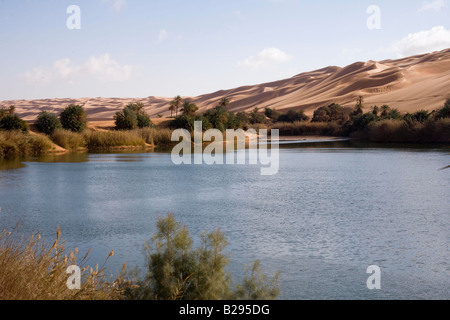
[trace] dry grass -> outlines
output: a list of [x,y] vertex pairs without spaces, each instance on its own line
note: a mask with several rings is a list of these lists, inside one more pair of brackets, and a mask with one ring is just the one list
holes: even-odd
[[21,131],[0,131],[0,159],[23,157],[40,155],[52,149],[53,145],[49,138],[44,135],[36,134],[25,133]]
[[[70,274],[66,273],[68,267],[72,265],[82,266],[89,253],[77,264],[77,249],[73,252],[67,252],[58,229],[56,239],[52,246],[48,245],[38,233],[26,238],[20,235],[3,230],[0,234],[0,300],[115,300],[123,298],[122,280],[108,281],[103,268],[95,267],[95,269],[86,267],[82,270],[81,290],[69,290],[67,284]],[[113,255],[112,251],[105,262]]]
[[371,123],[368,128],[368,131],[363,138],[375,142],[439,142],[446,143],[450,142],[450,119],[441,119],[436,121],[432,120],[423,123],[414,121],[412,122],[408,122],[401,120],[384,120],[377,122]]
[[173,144],[171,140],[172,133],[173,131],[169,129],[144,128],[140,129],[138,129],[133,131],[136,135],[140,136],[145,142],[151,145],[160,146],[165,146]]
[[85,148],[86,144],[86,143],[82,134],[81,134],[66,130],[58,129],[51,136],[52,141],[56,144],[65,149],[70,150],[76,150],[81,148]]
[[84,140],[86,141],[86,145],[89,150],[108,150],[112,148],[119,147],[145,147],[145,141],[138,135],[132,131],[87,131],[83,133]]

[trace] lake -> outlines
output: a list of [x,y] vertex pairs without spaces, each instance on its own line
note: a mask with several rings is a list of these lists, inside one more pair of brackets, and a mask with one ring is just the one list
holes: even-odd
[[[80,247],[82,256],[91,247],[89,265],[102,264],[112,249],[116,255],[107,262],[108,272],[117,273],[125,261],[129,267],[144,267],[143,243],[154,235],[156,219],[172,211],[178,221],[188,227],[197,246],[201,233],[219,228],[229,240],[230,268],[237,282],[242,278],[245,266],[259,258],[264,272],[270,274],[281,270],[281,299],[450,299],[450,169],[440,170],[450,164],[450,149],[439,146],[433,147],[359,144],[350,141],[342,142],[280,145],[280,172],[273,176],[261,176],[259,165],[173,165],[169,153],[76,154],[41,158],[24,162],[2,163],[0,173],[0,217],[3,225],[13,226],[19,221],[23,232],[41,231],[48,240],[53,241],[58,224],[69,248]],[[374,264],[381,268],[381,290],[368,290],[366,268]]]

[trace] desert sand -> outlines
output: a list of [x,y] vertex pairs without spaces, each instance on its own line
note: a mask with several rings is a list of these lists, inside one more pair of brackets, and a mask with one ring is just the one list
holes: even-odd
[[[291,78],[257,85],[251,85],[228,90],[224,90],[195,97],[182,97],[197,104],[202,112],[216,106],[220,98],[227,97],[231,100],[229,111],[250,111],[256,108],[271,107],[283,112],[291,109],[302,110],[310,116],[316,108],[335,102],[347,107],[353,107],[358,96],[363,96],[366,107],[386,104],[403,112],[414,112],[421,109],[432,110],[443,106],[445,100],[450,97],[450,48],[442,51],[393,60],[357,62],[343,68],[332,66],[309,72],[302,73]],[[16,113],[25,120],[32,122],[42,110],[58,113],[69,104],[83,104],[88,114],[88,120],[100,129],[109,127],[115,113],[131,102],[142,102],[149,115],[153,118],[170,116],[169,103],[174,97],[152,97],[143,98],[102,98],[19,100],[1,101],[0,106],[5,107],[13,104],[16,108]]]

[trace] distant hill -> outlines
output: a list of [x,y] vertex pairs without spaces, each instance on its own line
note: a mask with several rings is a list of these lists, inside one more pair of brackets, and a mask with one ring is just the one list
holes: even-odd
[[[249,111],[257,107],[262,108],[267,107],[276,108],[279,112],[291,109],[302,110],[309,114],[319,107],[335,102],[345,106],[354,106],[358,96],[363,96],[366,107],[387,104],[404,112],[413,112],[421,109],[432,110],[442,106],[445,100],[450,97],[450,48],[442,51],[393,60],[357,62],[343,68],[332,66],[309,72],[302,73],[291,78],[262,84],[245,86],[233,89],[220,91],[195,97],[185,97],[198,105],[201,111],[214,107],[221,98],[228,97],[231,101],[229,109],[233,111]],[[29,121],[34,120],[39,113],[44,110],[58,113],[66,106],[73,103],[85,105],[89,121],[111,121],[114,113],[130,102],[143,102],[150,116],[169,115],[168,105],[172,98],[156,97],[147,98],[99,98],[23,100],[1,101],[0,106],[16,105],[16,114]]]

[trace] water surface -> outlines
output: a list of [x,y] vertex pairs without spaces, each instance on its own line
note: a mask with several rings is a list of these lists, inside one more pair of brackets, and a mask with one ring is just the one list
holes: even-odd
[[[51,157],[3,167],[0,171],[0,205],[3,224],[13,225],[19,220],[25,232],[37,230],[52,240],[58,224],[69,247],[79,247],[83,252],[92,247],[90,265],[102,264],[110,251],[115,250],[115,256],[107,264],[110,272],[118,272],[125,261],[130,266],[144,267],[144,257],[141,251],[143,243],[154,235],[156,218],[173,211],[178,221],[188,226],[196,245],[202,232],[220,228],[230,242],[228,249],[231,258],[229,269],[239,282],[243,273],[243,266],[259,258],[266,273],[281,271],[281,299],[450,299],[450,283],[449,245],[450,235],[450,170],[438,170],[450,164],[449,149],[377,145],[362,145],[350,142],[281,145],[280,170],[276,176],[260,176],[260,166],[200,165],[173,166],[169,153],[85,154]],[[382,291],[369,291],[366,286],[366,268],[376,264],[382,268]]]

